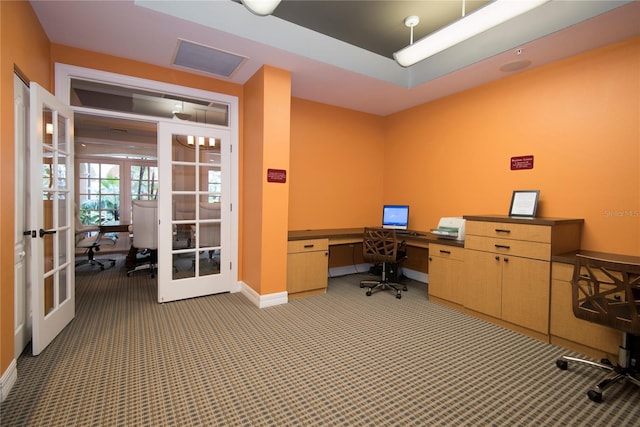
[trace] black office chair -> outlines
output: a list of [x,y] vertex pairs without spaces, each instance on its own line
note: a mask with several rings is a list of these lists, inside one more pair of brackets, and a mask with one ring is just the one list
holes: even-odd
[[602,392],[612,384],[627,380],[640,387],[640,354],[632,355],[633,351],[640,353],[640,346],[638,340],[640,336],[640,265],[621,262],[615,262],[581,255],[577,255],[572,278],[572,304],[574,315],[580,319],[617,329],[623,332],[623,341],[619,351],[618,363],[614,365],[605,358],[600,363],[569,356],[563,356],[555,362],[562,371],[568,369],[568,362],[575,362],[606,370],[611,373],[586,394],[593,402],[602,402]]
[[117,239],[116,235],[101,233],[99,226],[85,226],[77,223],[75,232],[76,236],[76,248],[85,250],[87,254],[87,258],[76,262],[75,267],[83,265],[99,266],[101,270],[105,270],[105,263],[110,263],[112,267],[116,264],[116,259],[95,259],[95,252],[99,252],[102,246],[109,246],[113,247],[116,243]]
[[[363,257],[365,261],[376,263],[382,263],[381,280],[363,280],[360,284],[360,288],[369,287],[365,295],[371,296],[373,289],[392,290],[396,291],[396,298],[401,299],[400,284],[389,281],[388,274],[394,274],[393,270],[388,272],[388,267],[392,267],[395,271],[396,276],[400,264],[406,257],[406,242],[398,242],[396,231],[391,229],[366,227],[364,232],[363,243]],[[402,290],[407,291],[406,285],[404,285]]]

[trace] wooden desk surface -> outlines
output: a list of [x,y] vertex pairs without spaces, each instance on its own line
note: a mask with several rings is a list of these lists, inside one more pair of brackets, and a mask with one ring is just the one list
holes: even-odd
[[[289,230],[288,235],[288,241],[325,238],[329,239],[329,245],[346,244],[360,242],[363,240],[364,227],[360,228],[326,229],[304,230]],[[407,245],[421,247],[428,247],[428,243],[435,243],[453,246],[463,247],[465,242],[454,240],[441,238],[429,232],[413,230],[411,230],[414,234],[405,234],[399,235],[400,239],[405,241]]]
[[595,251],[581,250],[570,252],[552,256],[552,262],[557,262],[569,264],[574,264],[575,260],[576,254],[580,254],[612,261],[640,265],[640,257],[636,256],[617,254],[607,253]]
[[129,225],[131,224],[126,224],[118,222],[110,222],[108,223],[102,224],[99,226],[101,234],[102,233],[109,233],[124,232],[128,232],[129,230]]

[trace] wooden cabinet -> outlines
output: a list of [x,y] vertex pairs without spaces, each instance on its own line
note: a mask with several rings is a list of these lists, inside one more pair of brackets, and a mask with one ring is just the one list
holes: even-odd
[[612,361],[617,357],[618,347],[622,341],[622,332],[617,330],[576,318],[573,313],[572,305],[571,282],[574,265],[554,262],[552,267],[550,329],[551,343],[569,348],[575,351],[597,358],[609,357]]
[[293,297],[311,295],[326,292],[327,284],[328,260],[328,239],[310,239],[304,240],[289,241],[288,246],[287,269],[287,289],[289,297]]
[[438,244],[430,244],[428,260],[429,264],[429,298],[433,297],[444,300],[453,304],[462,305],[464,292],[463,287],[463,274],[464,248]]
[[549,290],[550,262],[524,258],[502,256],[503,273],[502,282],[502,319],[512,323],[548,335],[549,321],[549,306],[550,294]]
[[502,285],[500,257],[492,253],[473,250],[466,250],[464,267],[465,271],[465,278],[466,294],[464,298],[464,306],[472,310],[497,318],[501,318],[502,302]]
[[540,339],[547,340],[549,333],[549,320],[551,265],[551,258],[553,254],[577,250],[580,243],[582,220],[544,219],[517,219],[506,217],[467,217],[466,229],[464,273],[465,280],[464,307],[497,320],[502,324]]

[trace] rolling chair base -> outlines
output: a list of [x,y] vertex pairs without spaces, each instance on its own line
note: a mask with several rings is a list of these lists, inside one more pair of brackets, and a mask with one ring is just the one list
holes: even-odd
[[111,264],[111,267],[115,266],[116,260],[114,259],[109,259],[99,260],[93,259],[89,259],[87,260],[83,260],[75,264],[76,268],[83,265],[99,266],[101,271],[105,269],[105,263],[107,262]]
[[[400,299],[402,295],[400,290],[399,285],[392,283],[388,282],[370,281],[364,280],[366,281],[361,281],[360,286],[361,288],[368,287],[366,294],[367,296],[371,296],[374,289],[388,290],[392,290],[396,292],[396,298]],[[402,290],[407,291],[407,287],[405,285]]]
[[607,359],[603,359],[600,363],[591,361],[584,359],[568,356],[562,356],[556,361],[556,365],[560,370],[568,370],[568,362],[572,362],[599,368],[609,372],[609,374],[601,381],[586,392],[589,399],[597,403],[601,402],[603,393],[610,385],[626,380],[628,380],[637,386],[640,386],[640,377],[638,377],[639,372],[633,368],[625,368],[619,365],[612,365]]
[[157,254],[156,250],[143,250],[141,253],[145,255],[138,257],[138,253],[136,253],[136,257],[134,261],[134,265],[126,271],[129,278],[134,272],[144,270],[149,270],[151,278],[155,278],[157,267]]

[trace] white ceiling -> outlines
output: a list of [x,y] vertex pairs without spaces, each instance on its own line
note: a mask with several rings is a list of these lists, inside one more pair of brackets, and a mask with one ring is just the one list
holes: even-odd
[[259,17],[250,13],[240,4],[231,0],[195,1],[33,1],[32,5],[51,42],[89,50],[170,68],[178,68],[172,62],[178,40],[183,39],[244,56],[249,59],[229,78],[218,78],[244,84],[264,63],[291,71],[293,96],[383,116],[497,79],[510,75],[499,70],[502,65],[520,59],[531,60],[529,69],[566,57],[640,34],[640,1],[582,1],[554,0],[533,11],[409,68],[402,68],[390,59],[271,16]]

